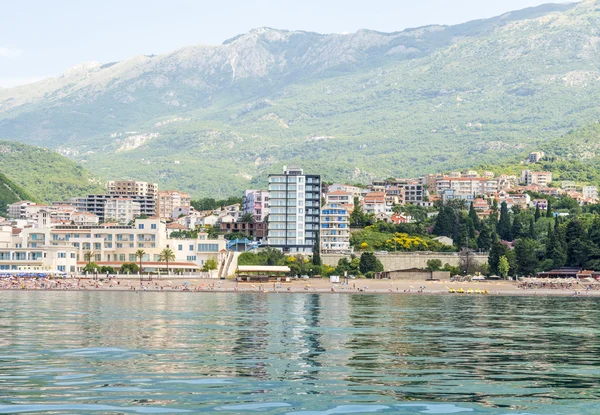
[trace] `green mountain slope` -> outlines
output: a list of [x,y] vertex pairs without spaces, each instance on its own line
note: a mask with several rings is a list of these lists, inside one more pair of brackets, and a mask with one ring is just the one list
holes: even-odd
[[527,153],[518,153],[501,163],[477,165],[479,170],[490,170],[497,174],[511,174],[520,175],[522,170],[527,169],[538,171],[549,171],[553,173],[553,182],[558,183],[565,181],[573,181],[580,185],[591,185],[600,186],[600,123],[596,122],[582,128],[573,130],[562,137],[552,140],[538,149],[544,151],[545,156],[540,162],[533,164],[524,163]]
[[[69,197],[79,196],[89,193],[98,192],[103,190],[99,180],[94,178],[87,170],[73,161],[50,150],[12,142],[0,141],[0,172],[29,193],[31,196],[23,196],[24,192],[20,190],[14,193],[24,199],[29,199],[41,202],[48,202],[64,200]],[[4,202],[1,208],[5,208]]]
[[80,65],[61,76],[31,85],[0,91],[0,138],[45,145],[73,158],[87,162],[86,167],[105,178],[131,178],[158,181],[161,186],[187,189],[195,196],[227,196],[247,187],[262,186],[267,173],[279,170],[283,164],[299,164],[332,180],[364,181],[374,177],[405,176],[508,160],[600,119],[597,102],[600,91],[600,8],[594,0],[572,5],[547,5],[456,26],[432,26],[388,34],[364,30],[350,35],[322,35],[314,33],[258,29],[217,46],[194,46],[159,56],[140,56],[119,63]]
[[35,200],[25,191],[8,178],[2,173],[0,173],[0,215],[6,216],[7,212],[7,205],[21,200]]

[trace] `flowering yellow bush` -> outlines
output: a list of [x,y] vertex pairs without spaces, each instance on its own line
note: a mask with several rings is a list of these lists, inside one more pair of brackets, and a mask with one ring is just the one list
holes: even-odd
[[379,249],[391,251],[424,251],[429,249],[428,243],[420,237],[416,236],[411,236],[405,233],[396,233],[393,239],[388,239],[383,243],[376,244],[376,248]]
[[369,246],[368,243],[364,242],[362,244],[361,242],[360,249],[363,250],[368,249]]

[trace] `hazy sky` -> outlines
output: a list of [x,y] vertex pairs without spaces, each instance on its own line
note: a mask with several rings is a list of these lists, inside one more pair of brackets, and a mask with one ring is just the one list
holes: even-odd
[[509,11],[551,2],[540,0],[225,0],[218,1],[190,0],[0,0],[0,86],[6,87],[62,73],[66,69],[81,62],[98,61],[103,63],[121,60],[139,54],[161,54],[183,46],[198,44],[216,44],[253,28],[265,26],[281,29],[298,29],[323,33],[336,33],[351,32],[364,28],[388,32],[430,24],[453,24],[481,18],[491,17]]

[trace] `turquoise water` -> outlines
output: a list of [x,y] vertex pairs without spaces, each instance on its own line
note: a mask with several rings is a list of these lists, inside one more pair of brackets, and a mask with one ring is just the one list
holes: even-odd
[[345,414],[600,414],[600,300],[581,298],[476,297],[363,295],[68,292],[20,292],[0,292],[0,414],[168,414],[187,413],[324,415]]

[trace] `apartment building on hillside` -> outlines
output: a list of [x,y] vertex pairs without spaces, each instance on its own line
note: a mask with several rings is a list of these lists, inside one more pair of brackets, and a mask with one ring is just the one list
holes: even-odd
[[534,172],[530,170],[522,170],[521,181],[527,185],[534,185],[545,186],[549,185],[552,181],[552,172]]
[[178,208],[190,208],[191,202],[190,194],[186,192],[182,192],[174,190],[158,191],[157,210],[157,216],[163,219],[169,219],[172,217],[172,213]]
[[268,179],[269,203],[268,245],[273,248],[280,249],[285,252],[312,253],[319,233],[320,221],[321,175],[308,175],[301,169],[296,167],[284,168],[283,174],[271,174]]
[[107,182],[107,193],[111,195],[118,195],[123,197],[138,196],[151,196],[158,199],[158,184],[132,180],[117,180]]
[[106,200],[104,206],[104,217],[105,221],[113,221],[122,224],[126,224],[133,221],[133,220],[141,215],[141,206],[139,202],[135,202],[130,198],[116,198],[112,199]]
[[245,214],[249,213],[253,215],[255,222],[264,222],[269,213],[269,192],[265,190],[246,190],[243,195],[242,204],[242,213]]
[[[105,216],[105,205],[108,200],[118,199],[123,197],[116,194],[101,194],[97,195],[87,195],[86,197],[69,199],[69,203],[73,205],[78,211],[93,213],[99,218],[100,222],[104,222],[107,218]],[[140,204],[140,215],[151,217],[156,215],[156,198],[153,196],[134,195],[127,198]]]

